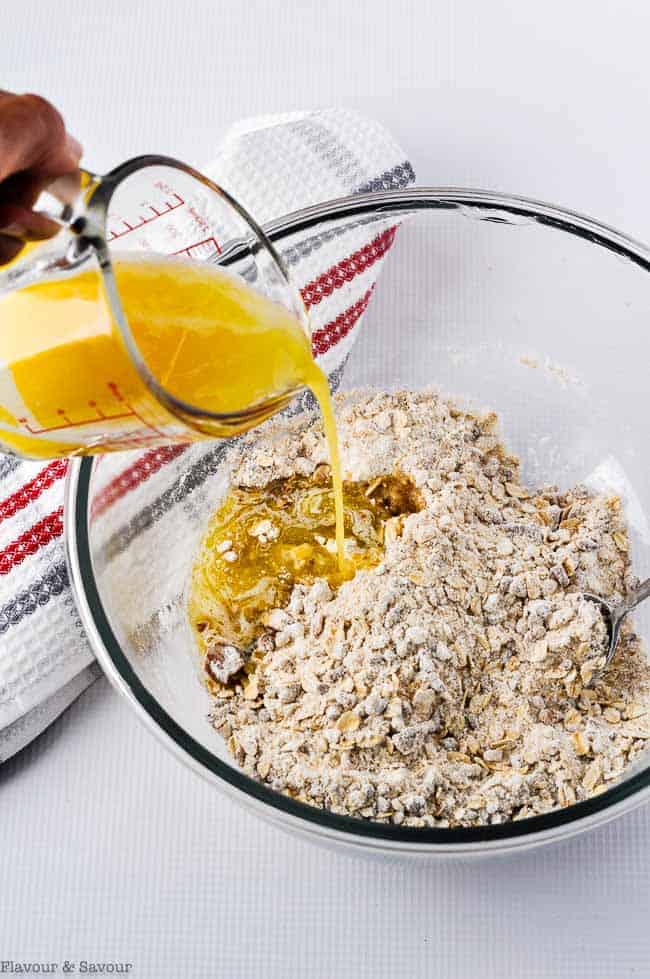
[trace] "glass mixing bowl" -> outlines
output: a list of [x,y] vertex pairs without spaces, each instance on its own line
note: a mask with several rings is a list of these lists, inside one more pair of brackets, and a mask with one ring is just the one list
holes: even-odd
[[[341,386],[435,388],[499,413],[506,445],[520,454],[525,482],[569,486],[581,481],[612,489],[623,497],[631,530],[634,570],[643,577],[650,572],[650,467],[648,463],[648,369],[650,361],[650,252],[642,245],[588,218],[532,201],[477,191],[425,189],[360,195],[320,205],[286,217],[265,229],[288,261],[368,224],[383,229],[403,220],[344,371]],[[74,461],[69,472],[66,505],[68,559],[78,609],[94,650],[106,673],[146,722],[183,760],[253,811],[283,827],[331,844],[413,856],[506,851],[568,837],[629,810],[650,797],[650,753],[641,758],[622,780],[593,799],[534,818],[471,829],[419,829],[385,825],[337,815],[292,800],[243,775],[206,719],[211,702],[198,677],[198,659],[184,610],[190,567],[209,517],[227,488],[223,444],[200,443],[134,455],[125,474],[125,458]],[[636,614],[637,630],[650,640],[650,605]],[[324,300],[344,309],[345,287]]]

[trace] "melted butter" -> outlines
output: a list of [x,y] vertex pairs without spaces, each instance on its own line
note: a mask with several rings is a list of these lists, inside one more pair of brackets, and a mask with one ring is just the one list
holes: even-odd
[[361,569],[373,568],[382,560],[387,521],[420,508],[416,493],[410,480],[399,476],[385,476],[370,482],[343,482],[342,502],[345,539],[345,562],[342,567],[337,558],[335,497],[328,467],[320,466],[313,477],[294,477],[274,481],[262,488],[233,488],[212,518],[193,571],[190,601],[190,619],[202,652],[207,655],[214,641],[247,649],[265,629],[265,616],[270,610],[285,607],[296,583],[308,585],[323,577],[334,590]]

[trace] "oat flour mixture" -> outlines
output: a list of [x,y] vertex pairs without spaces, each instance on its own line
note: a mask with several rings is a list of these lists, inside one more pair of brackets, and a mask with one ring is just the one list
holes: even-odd
[[[627,532],[618,497],[591,494],[584,487],[527,489],[520,482],[518,462],[499,441],[496,416],[471,413],[434,394],[404,393],[358,394],[338,399],[338,420],[345,479],[369,483],[386,474],[398,474],[416,487],[419,510],[390,517],[383,526],[384,551],[380,561],[332,590],[325,579],[294,586],[285,605],[265,614],[263,631],[246,651],[215,639],[208,665],[216,700],[211,720],[246,773],[295,798],[339,813],[410,826],[473,826],[527,817],[598,794],[617,778],[650,737],[650,670],[637,636],[627,624],[612,668],[600,679],[596,670],[607,639],[599,610],[579,595],[584,590],[617,600],[636,582],[630,574]],[[320,472],[328,456],[319,419],[301,417],[268,425],[264,437],[247,437],[232,466],[234,485],[262,487],[271,480]],[[262,527],[265,542],[275,534],[272,520]],[[236,566],[237,551],[226,550],[228,562]]]

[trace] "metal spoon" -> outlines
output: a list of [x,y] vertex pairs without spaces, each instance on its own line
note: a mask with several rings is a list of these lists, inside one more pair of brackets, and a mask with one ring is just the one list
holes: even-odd
[[608,651],[602,671],[606,670],[610,664],[616,651],[622,622],[626,615],[634,609],[643,601],[650,596],[650,577],[643,582],[622,602],[614,606],[609,604],[604,598],[588,593],[584,593],[584,598],[598,605],[605,621],[608,632],[609,642]]

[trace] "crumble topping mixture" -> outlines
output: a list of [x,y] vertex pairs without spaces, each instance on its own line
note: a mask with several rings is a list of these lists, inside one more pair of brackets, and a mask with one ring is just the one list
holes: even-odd
[[[277,607],[264,607],[238,646],[237,632],[223,633],[211,607],[201,620],[200,595],[192,612],[215,702],[211,720],[241,767],[250,775],[299,800],[340,813],[409,826],[474,826],[521,818],[565,806],[606,790],[650,739],[650,666],[630,623],[624,626],[615,660],[605,674],[599,674],[608,638],[599,608],[581,596],[588,591],[616,601],[638,582],[630,573],[626,525],[617,496],[595,495],[579,485],[564,492],[550,485],[531,490],[521,485],[518,460],[500,443],[495,414],[476,414],[432,393],[358,393],[337,398],[337,420],[346,481],[362,485],[361,499],[375,483],[402,491],[403,503],[372,523],[373,560],[358,560],[354,578],[332,581],[302,539],[302,561]],[[328,453],[319,419],[301,417],[269,423],[263,435],[244,438],[233,462],[232,480],[237,492],[257,494],[272,483],[289,494],[322,483]],[[251,524],[259,561],[277,544],[283,523],[271,513]],[[212,528],[212,558],[222,574],[235,573],[242,554]],[[354,507],[346,520],[351,551],[363,551],[364,541],[353,533]],[[310,546],[329,550],[324,517]]]

